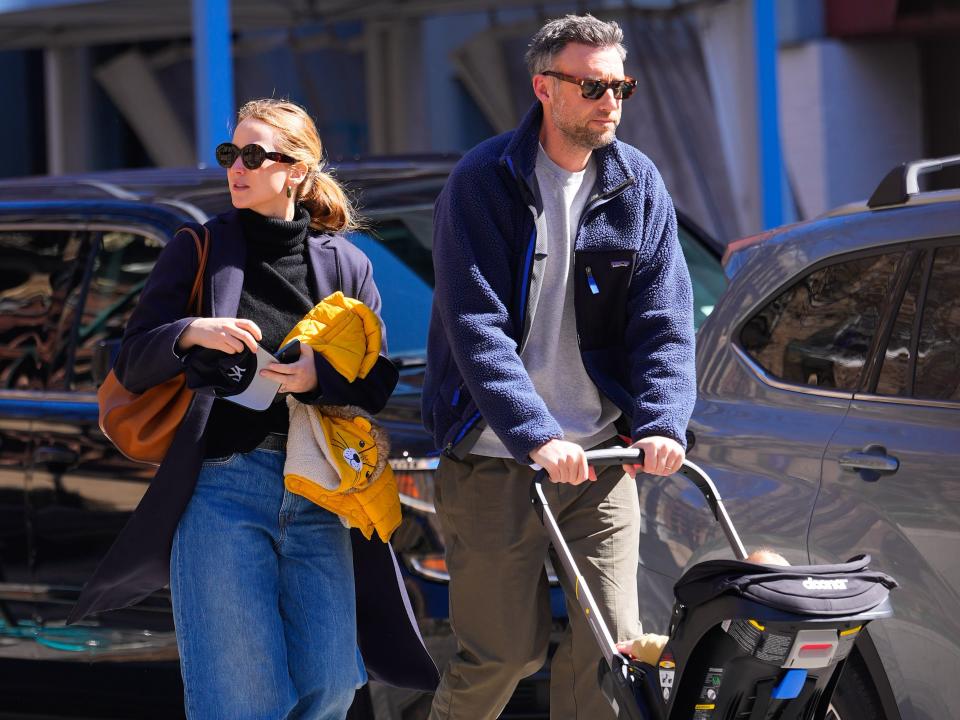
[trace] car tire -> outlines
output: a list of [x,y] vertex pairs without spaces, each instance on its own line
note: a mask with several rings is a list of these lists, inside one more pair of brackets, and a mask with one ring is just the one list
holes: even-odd
[[849,657],[843,669],[842,674],[830,706],[824,720],[857,720],[861,718],[869,718],[873,720],[887,720],[887,715],[884,711],[865,662],[858,653],[854,652]]

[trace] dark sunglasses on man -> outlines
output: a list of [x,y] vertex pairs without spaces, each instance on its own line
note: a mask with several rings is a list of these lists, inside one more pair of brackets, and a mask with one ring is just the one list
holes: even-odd
[[615,99],[627,99],[636,91],[637,83],[633,78],[626,77],[622,80],[603,81],[601,80],[581,78],[554,71],[550,70],[540,73],[543,75],[553,77],[562,81],[578,85],[581,89],[581,94],[584,99],[597,100],[603,96],[607,89],[611,89]]
[[218,145],[215,151],[218,164],[222,167],[227,169],[231,168],[239,156],[245,168],[252,170],[260,168],[265,160],[289,164],[296,163],[296,158],[277,152],[268,152],[261,146],[257,144],[249,144],[241,148],[230,142]]

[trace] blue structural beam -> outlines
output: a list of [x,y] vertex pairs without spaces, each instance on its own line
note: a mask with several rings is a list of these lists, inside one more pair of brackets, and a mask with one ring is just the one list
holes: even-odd
[[89,2],[89,0],[0,0],[0,14],[10,12],[16,12],[33,10],[37,10],[41,8],[53,8],[61,6],[74,5],[81,4]]
[[754,0],[754,13],[759,151],[763,225],[765,229],[781,225],[784,221],[784,178],[779,127],[777,75],[777,59],[778,41],[776,19],[776,0]]
[[214,148],[228,138],[230,125],[234,118],[233,72],[231,48],[230,0],[192,0],[196,137],[196,157],[199,165],[212,165],[216,163]]

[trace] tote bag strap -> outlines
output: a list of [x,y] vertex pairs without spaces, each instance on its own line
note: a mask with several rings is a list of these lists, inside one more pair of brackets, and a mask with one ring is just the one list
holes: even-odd
[[207,227],[203,226],[204,237],[202,242],[196,231],[186,225],[179,232],[187,231],[192,237],[196,246],[198,257],[198,269],[195,277],[187,307],[187,311],[198,315],[202,314],[203,294],[203,280],[209,252],[210,240],[210,232]]

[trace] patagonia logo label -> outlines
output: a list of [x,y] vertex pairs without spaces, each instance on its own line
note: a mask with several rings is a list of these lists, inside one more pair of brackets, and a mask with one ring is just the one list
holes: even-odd
[[610,268],[622,268],[631,266],[629,260],[615,260],[610,262]]
[[847,580],[843,579],[815,579],[809,577],[801,583],[807,590],[847,590]]

